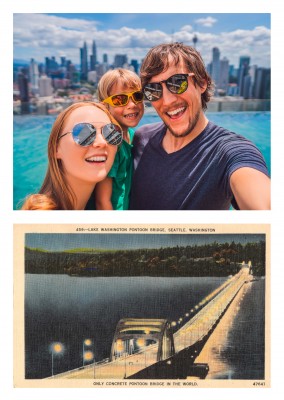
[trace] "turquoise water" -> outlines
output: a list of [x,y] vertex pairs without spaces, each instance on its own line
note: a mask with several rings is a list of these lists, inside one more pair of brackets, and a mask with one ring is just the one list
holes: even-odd
[[[14,209],[19,209],[21,203],[26,196],[31,193],[36,193],[40,187],[45,175],[47,164],[47,143],[51,127],[55,119],[55,116],[38,116],[31,115],[27,116],[14,116],[14,155],[13,159],[14,171],[14,196],[13,205]],[[230,130],[244,136],[256,144],[263,155],[270,171],[271,160],[270,155],[270,112],[243,112],[239,113],[207,113],[208,118],[213,122]],[[160,120],[156,114],[151,112],[147,112],[142,119],[139,126],[147,123],[156,122]]]

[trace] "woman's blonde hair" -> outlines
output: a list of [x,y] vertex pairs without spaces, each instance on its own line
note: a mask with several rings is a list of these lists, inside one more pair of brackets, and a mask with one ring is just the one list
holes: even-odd
[[101,104],[93,102],[79,102],[73,104],[60,113],[57,117],[53,125],[50,135],[48,145],[48,166],[45,178],[38,194],[30,195],[25,201],[22,207],[23,210],[70,210],[74,209],[75,200],[75,196],[71,188],[66,181],[63,166],[61,160],[57,158],[57,153],[58,139],[64,127],[66,121],[71,113],[78,108],[86,106],[93,106],[98,108],[107,114],[111,121],[117,125],[119,125],[117,122],[107,109]]
[[111,90],[114,85],[118,83],[122,84],[125,89],[136,90],[141,90],[141,83],[140,79],[138,75],[132,71],[126,69],[119,68],[112,70],[110,70],[103,75],[100,80],[98,84],[98,97],[99,101],[103,101],[105,99],[110,96]]

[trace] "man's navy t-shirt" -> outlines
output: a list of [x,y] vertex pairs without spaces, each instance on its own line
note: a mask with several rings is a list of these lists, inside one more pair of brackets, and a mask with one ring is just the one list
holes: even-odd
[[258,170],[268,175],[267,167],[261,154],[254,144],[243,137],[209,122],[204,130],[189,144],[177,151],[169,154],[162,148],[162,140],[166,132],[166,126],[162,123],[146,125],[137,130],[134,140],[134,171],[131,196],[130,209],[137,210],[224,210],[229,209],[231,204],[237,209],[230,186],[230,176],[236,170],[242,167],[250,167]]

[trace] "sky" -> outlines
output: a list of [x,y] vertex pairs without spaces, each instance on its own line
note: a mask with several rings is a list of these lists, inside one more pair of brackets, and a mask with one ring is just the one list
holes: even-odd
[[54,251],[82,248],[117,249],[157,248],[165,247],[184,246],[190,245],[191,246],[215,242],[222,243],[235,241],[235,243],[240,243],[244,244],[250,242],[257,242],[261,240],[265,240],[264,234],[201,234],[137,234],[113,234],[109,233],[105,234],[55,233],[27,233],[25,236],[25,246],[33,248],[40,248],[45,250]]
[[251,59],[251,66],[255,64],[262,67],[270,67],[270,15],[262,13],[226,14],[179,14],[159,13],[146,14],[142,13],[134,14],[129,13],[113,14],[75,14],[38,14],[23,14],[15,13],[14,18],[14,59],[29,61],[32,57],[38,62],[44,62],[44,58],[55,56],[58,61],[60,56],[65,56],[75,64],[79,64],[80,50],[86,40],[89,56],[91,52],[92,41],[96,40],[98,60],[101,63],[103,53],[107,53],[109,57],[109,63],[113,62],[114,54],[128,54],[128,60],[136,59],[140,62],[150,48],[160,43],[176,41],[191,45],[193,36],[197,35],[198,41],[196,47],[203,57],[205,65],[212,61],[212,47],[219,47],[222,58],[226,57],[230,63],[237,67],[239,63],[239,57],[249,55]]

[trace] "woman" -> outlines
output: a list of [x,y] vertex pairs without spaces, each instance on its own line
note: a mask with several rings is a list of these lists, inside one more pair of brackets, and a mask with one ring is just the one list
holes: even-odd
[[59,114],[53,126],[48,143],[48,167],[45,179],[39,193],[29,196],[22,207],[23,210],[80,210],[85,209],[95,187],[96,183],[105,179],[113,163],[118,146],[122,141],[122,130],[110,113],[102,105],[92,102],[81,102],[72,105]]

